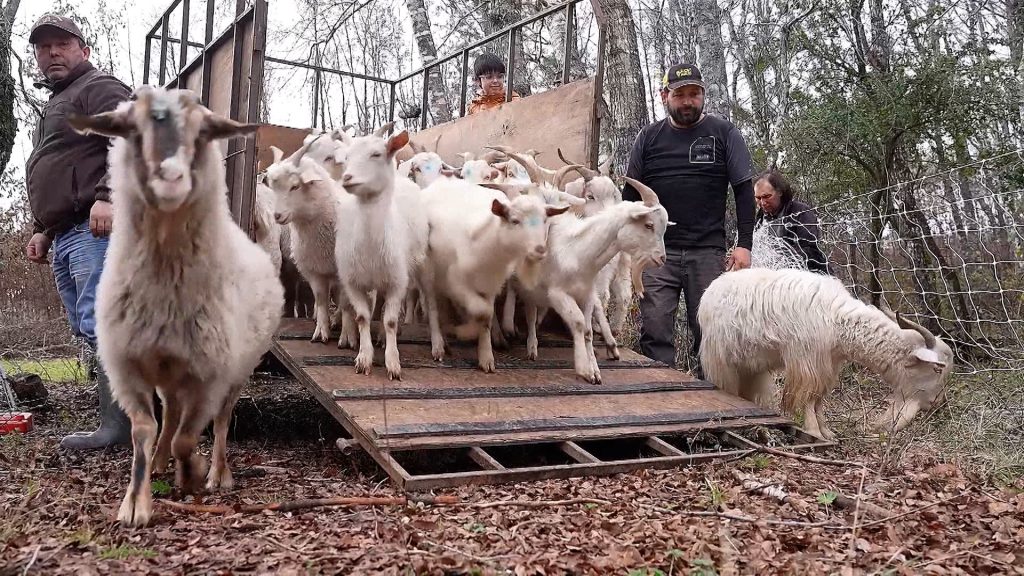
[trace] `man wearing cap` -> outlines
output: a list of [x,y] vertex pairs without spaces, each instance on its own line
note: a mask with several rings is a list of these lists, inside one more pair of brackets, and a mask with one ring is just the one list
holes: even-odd
[[26,248],[26,255],[33,262],[45,264],[52,247],[52,267],[57,288],[74,333],[88,344],[99,392],[100,428],[91,433],[79,432],[63,438],[61,446],[68,449],[83,450],[130,443],[130,423],[111,395],[105,373],[95,358],[96,342],[94,308],[96,289],[103,266],[112,219],[107,170],[108,137],[78,135],[66,122],[70,114],[90,115],[113,110],[121,102],[130,98],[130,89],[112,76],[98,70],[88,61],[90,50],[79,27],[69,18],[46,13],[32,28],[28,41],[33,47],[38,67],[45,79],[35,85],[50,90],[51,96],[44,108],[33,137],[33,150],[26,165],[26,179],[33,220],[33,235]]
[[[640,303],[642,327],[639,342],[642,354],[671,366],[675,365],[674,325],[681,291],[684,295],[689,328],[693,337],[692,358],[698,365],[694,376],[703,377],[699,364],[700,329],[697,320],[697,306],[707,286],[725,270],[736,270],[749,267],[755,208],[752,180],[755,172],[750,153],[740,132],[728,120],[704,113],[705,86],[697,66],[685,62],[671,67],[663,77],[661,95],[668,117],[644,128],[639,134],[630,155],[627,175],[649,186],[655,191],[674,225],[668,228],[665,235],[667,258],[665,265],[642,273],[646,296]],[[736,203],[738,242],[727,258],[725,225],[727,192],[731,185]],[[628,183],[623,190],[623,200],[640,200],[639,194]]]

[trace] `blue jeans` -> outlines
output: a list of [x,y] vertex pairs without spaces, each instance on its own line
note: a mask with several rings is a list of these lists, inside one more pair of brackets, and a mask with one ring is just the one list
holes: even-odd
[[56,236],[53,243],[52,264],[57,289],[74,334],[86,340],[94,351],[96,346],[95,319],[95,305],[97,288],[103,268],[109,241],[108,237],[98,238],[93,236],[86,221]]

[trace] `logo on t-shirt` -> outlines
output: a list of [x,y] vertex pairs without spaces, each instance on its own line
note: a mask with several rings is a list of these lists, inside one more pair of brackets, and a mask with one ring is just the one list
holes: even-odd
[[696,139],[691,145],[689,153],[691,163],[706,164],[715,164],[716,144],[715,136],[705,136]]

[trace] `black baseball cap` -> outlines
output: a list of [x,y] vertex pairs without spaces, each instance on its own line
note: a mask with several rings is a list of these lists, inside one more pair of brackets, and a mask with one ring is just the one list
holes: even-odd
[[688,63],[681,63],[673,66],[668,69],[662,79],[662,89],[667,90],[673,90],[679,87],[687,85],[696,85],[704,89],[705,87],[699,68],[694,64]]
[[77,24],[69,18],[54,14],[45,14],[33,25],[28,39],[30,44],[35,44],[38,39],[38,35],[41,30],[47,27],[55,28],[71,34],[85,42],[85,38]]

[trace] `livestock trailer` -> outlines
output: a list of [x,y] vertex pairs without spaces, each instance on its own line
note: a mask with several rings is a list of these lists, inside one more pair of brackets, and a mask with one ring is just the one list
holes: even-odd
[[[310,341],[313,325],[310,319],[284,319],[272,352],[353,437],[338,444],[364,448],[399,486],[413,491],[454,485],[606,474],[651,467],[672,467],[708,459],[743,455],[757,448],[751,441],[779,443],[793,449],[811,449],[830,445],[805,433],[777,412],[715,389],[714,385],[625,349],[620,360],[600,360],[604,384],[594,386],[577,380],[572,367],[572,342],[556,332],[543,335],[540,360],[529,361],[522,342],[496,352],[497,373],[485,374],[476,369],[475,347],[453,343],[450,357],[443,362],[433,361],[424,325],[404,325],[399,340],[403,361],[403,380],[390,383],[382,367],[365,376],[354,373],[354,352]],[[231,211],[240,227],[251,232],[256,174],[271,162],[270,145],[289,153],[297,149],[313,124],[324,126],[322,81],[329,76],[345,76],[376,84],[378,93],[388,95],[375,110],[386,111],[380,122],[403,120],[414,142],[433,148],[449,163],[457,163],[457,154],[497,144],[537,150],[540,164],[557,164],[556,150],[596,168],[602,111],[603,65],[605,20],[598,0],[588,0],[598,31],[596,72],[578,79],[570,75],[569,46],[581,0],[566,0],[393,79],[328,68],[317,62],[289,60],[267,53],[268,9],[267,0],[238,1],[223,30],[215,35],[216,1],[206,0],[202,43],[193,39],[195,15],[190,0],[174,0],[146,37],[144,83],[192,89],[211,110],[245,123],[263,118],[264,72],[268,64],[306,70],[313,74],[311,126],[262,125],[255,134],[224,142]],[[524,27],[553,16],[565,17],[564,69],[557,87],[510,102],[518,40]],[[470,52],[497,40],[506,47],[509,76],[505,105],[466,117]],[[450,121],[428,125],[430,77],[453,64],[461,73],[458,115]],[[422,90],[418,113],[398,116],[397,96],[403,84],[418,77]],[[180,33],[171,35],[172,19]]]

